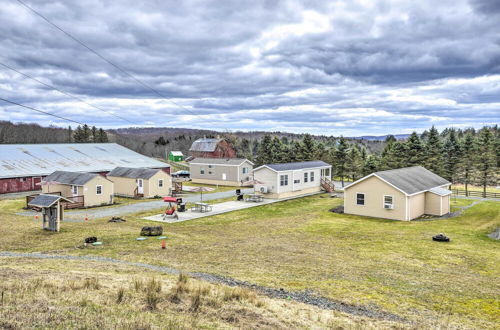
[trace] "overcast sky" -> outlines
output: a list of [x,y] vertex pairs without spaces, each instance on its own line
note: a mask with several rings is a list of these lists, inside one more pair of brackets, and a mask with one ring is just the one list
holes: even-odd
[[[435,124],[438,128],[479,126],[500,122],[500,1],[496,0],[290,1],[225,1],[221,0],[179,1],[130,1],[82,0],[76,1],[22,0],[66,31],[165,96],[160,97],[84,48],[14,0],[0,0],[0,62],[81,98],[88,102],[140,125],[186,127],[225,130],[276,130],[346,136],[397,134],[424,130]],[[110,128],[132,126],[130,123],[81,103],[0,66],[0,97],[93,125]],[[69,125],[64,121],[0,102],[0,119],[18,122],[37,122],[41,124]]]

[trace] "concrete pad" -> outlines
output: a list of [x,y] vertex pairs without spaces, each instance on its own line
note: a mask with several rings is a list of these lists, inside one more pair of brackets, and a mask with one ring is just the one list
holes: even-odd
[[163,214],[153,215],[155,216],[144,217],[143,219],[147,220],[160,222],[167,223],[173,223],[180,222],[202,218],[230,212],[245,209],[284,201],[294,199],[301,198],[318,194],[322,193],[324,192],[316,192],[314,193],[301,195],[287,198],[279,199],[269,199],[265,198],[263,202],[254,202],[234,201],[230,201],[222,203],[212,205],[212,211],[204,213],[197,212],[193,212],[189,210],[185,212],[178,212],[179,220],[172,217],[167,217],[167,219],[163,220]]

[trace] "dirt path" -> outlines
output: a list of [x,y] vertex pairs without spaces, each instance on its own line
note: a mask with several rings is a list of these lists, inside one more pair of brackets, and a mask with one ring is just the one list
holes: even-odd
[[[216,284],[219,283],[235,287],[235,286],[248,288],[266,296],[274,298],[290,300],[318,307],[322,309],[338,311],[353,315],[399,322],[409,322],[397,315],[374,308],[370,308],[363,306],[350,305],[317,295],[310,291],[295,292],[274,288],[262,286],[218,275],[198,272],[185,273],[194,278]],[[174,275],[181,273],[180,270],[168,267],[128,261],[104,257],[94,256],[53,255],[38,253],[25,253],[2,251],[0,257],[67,260],[78,261],[87,261],[120,264],[142,268],[162,273]]]

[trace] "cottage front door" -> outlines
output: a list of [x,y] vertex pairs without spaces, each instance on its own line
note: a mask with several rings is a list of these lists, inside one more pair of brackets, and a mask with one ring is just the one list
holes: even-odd
[[143,194],[144,193],[143,180],[144,179],[138,179],[137,182],[137,189],[139,194]]
[[226,173],[222,173],[222,180],[225,180],[223,181],[227,180]]

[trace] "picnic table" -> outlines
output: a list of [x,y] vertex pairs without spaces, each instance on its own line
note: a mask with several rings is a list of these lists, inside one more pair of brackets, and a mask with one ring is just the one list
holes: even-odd
[[245,196],[245,202],[263,202],[263,196],[259,194],[249,194]]
[[191,211],[196,212],[202,212],[200,213],[208,212],[212,211],[212,205],[207,204],[207,203],[196,202],[194,206],[191,209]]

